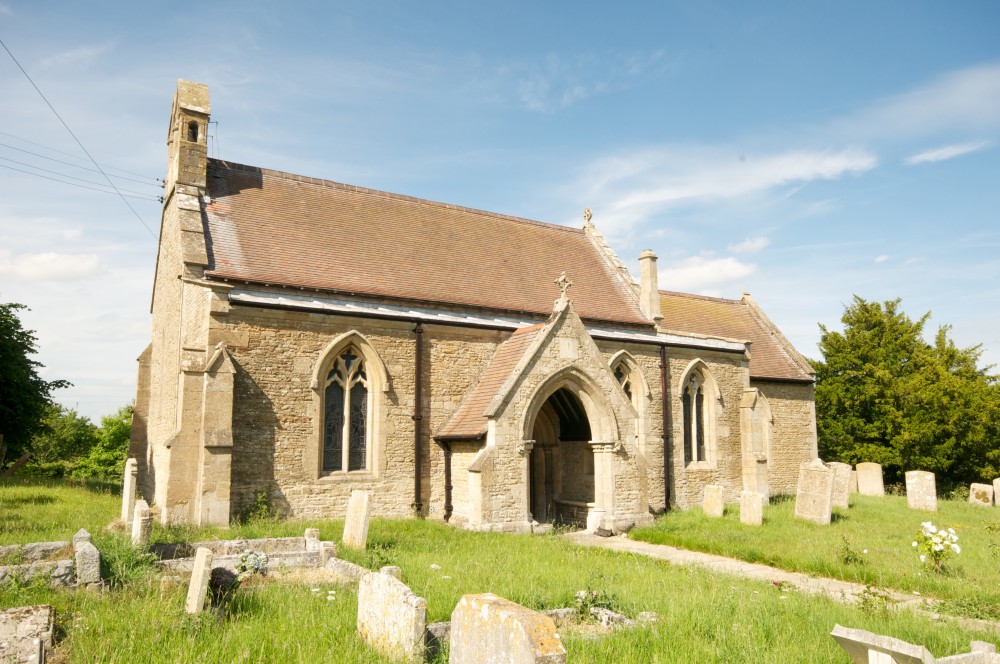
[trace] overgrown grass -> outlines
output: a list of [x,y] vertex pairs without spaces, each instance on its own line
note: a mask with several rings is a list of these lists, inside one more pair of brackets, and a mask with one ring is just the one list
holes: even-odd
[[115,495],[116,488],[104,482],[61,480],[16,477],[0,479],[0,544],[52,541],[69,541],[81,527],[95,534],[103,530],[109,522],[120,515],[121,499]]
[[[723,555],[810,574],[841,579],[943,600],[945,610],[963,615],[1000,621],[1000,525],[1000,511],[948,500],[940,501],[938,514],[909,510],[904,496],[871,497],[851,495],[852,506],[847,510],[835,509],[832,525],[820,526],[794,517],[794,500],[777,501],[765,509],[763,527],[744,526],[739,520],[738,506],[730,506],[722,519],[707,518],[699,509],[666,513],[652,526],[636,529],[629,536],[634,539]],[[953,527],[959,535],[962,553],[949,559],[943,574],[935,574],[922,566],[912,545],[922,522],[930,520],[939,528]]]
[[[568,631],[562,635],[572,662],[850,662],[828,634],[837,623],[924,644],[938,657],[968,651],[970,639],[999,641],[996,634],[971,632],[951,623],[935,623],[908,612],[884,611],[876,602],[862,609],[760,583],[675,566],[643,557],[580,547],[554,536],[531,537],[467,532],[424,520],[373,520],[367,551],[341,551],[341,556],[374,569],[390,563],[402,567],[404,581],[428,602],[428,621],[447,620],[462,594],[492,592],[535,609],[573,606],[577,590],[592,589],[614,597],[616,608],[631,616],[653,610],[662,616],[659,623],[615,633],[597,641]],[[103,593],[52,590],[37,582],[0,586],[0,607],[50,602],[56,607],[61,638],[56,661],[89,662],[126,661],[171,662],[380,662],[387,661],[363,643],[356,633],[356,589],[351,586],[271,580],[238,591],[225,620],[208,613],[195,619],[183,613],[185,583],[161,588],[159,577],[141,560],[126,552],[118,585]],[[230,530],[156,529],[160,541],[220,538],[301,535],[305,527],[319,527],[322,539],[339,540],[343,524],[336,521],[284,522],[260,518]]]

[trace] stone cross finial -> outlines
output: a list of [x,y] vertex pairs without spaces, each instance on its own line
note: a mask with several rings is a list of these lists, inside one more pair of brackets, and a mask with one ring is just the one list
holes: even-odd
[[573,285],[572,281],[567,278],[565,270],[561,274],[554,282],[556,284],[560,287],[561,291],[561,296],[566,299],[568,289]]
[[590,208],[586,208],[583,213],[583,218],[586,224],[590,224],[592,217],[592,212]]

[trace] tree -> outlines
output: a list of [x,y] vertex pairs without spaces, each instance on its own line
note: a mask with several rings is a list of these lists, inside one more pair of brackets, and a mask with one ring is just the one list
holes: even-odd
[[817,377],[816,403],[820,456],[849,463],[869,461],[882,464],[891,482],[900,480],[906,470],[925,470],[935,472],[942,487],[993,478],[1000,472],[1000,452],[993,443],[1000,431],[1000,386],[988,367],[980,368],[981,346],[960,350],[948,336],[949,326],[939,328],[933,345],[924,341],[923,332],[929,313],[914,321],[900,310],[900,299],[877,303],[856,296],[842,317],[844,332],[834,332],[820,324],[823,360],[814,362]]
[[0,469],[4,466],[6,457],[18,458],[23,463],[31,438],[41,428],[41,421],[46,409],[52,402],[51,394],[53,390],[69,386],[68,382],[61,380],[45,381],[38,374],[41,364],[29,357],[37,352],[34,332],[22,328],[17,312],[26,306],[14,303],[0,303]]
[[30,462],[23,471],[28,474],[63,477],[79,458],[86,457],[98,442],[99,430],[87,417],[80,416],[76,411],[57,404],[49,404],[42,419],[42,427],[33,437],[27,450],[31,456]]
[[98,431],[96,444],[89,451],[88,455],[78,460],[73,469],[72,476],[78,478],[92,478],[114,480],[122,478],[130,440],[133,405],[129,404],[120,408],[115,414],[103,417],[101,427]]

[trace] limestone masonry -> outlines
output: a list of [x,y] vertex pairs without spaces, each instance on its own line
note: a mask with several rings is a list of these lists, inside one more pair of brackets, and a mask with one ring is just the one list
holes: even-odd
[[208,87],[179,80],[170,116],[165,199],[152,299],[152,340],[141,356],[122,520],[134,519],[134,500],[144,499],[163,522],[223,525],[256,505],[293,517],[343,518],[353,491],[367,492],[372,516],[421,515],[478,530],[529,531],[560,522],[621,532],[665,509],[698,507],[708,485],[721,487],[721,502],[736,503],[745,489],[763,497],[796,493],[800,465],[817,457],[813,371],[747,293],[736,301],[659,290],[655,254],[643,251],[637,281],[603,238],[586,210],[582,229],[559,226],[207,158]]

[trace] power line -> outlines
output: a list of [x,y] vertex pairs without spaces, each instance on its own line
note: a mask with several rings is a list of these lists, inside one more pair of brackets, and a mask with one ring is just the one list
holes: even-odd
[[[45,155],[20,148],[4,143],[0,143],[0,147],[4,147],[34,156],[90,172],[100,172],[100,171],[69,162],[53,158]],[[110,175],[117,179],[130,181],[149,186],[161,186],[156,178],[156,184],[146,181],[119,175]]]
[[[15,164],[47,173],[97,186],[106,187],[106,185],[56,171],[49,170],[26,163],[0,156],[0,160],[7,161]],[[144,196],[148,196],[154,199],[158,197],[148,193],[125,189],[121,189],[121,191]]]
[[77,137],[27,73],[4,42],[0,39],[0,44],[7,52],[12,59],[46,104],[59,120],[67,131],[74,139],[80,148],[97,168],[144,228],[148,231],[150,235],[154,240],[158,240],[157,236],[143,220],[114,183],[88,151]]
[[[28,140],[6,132],[0,131],[0,135],[6,136],[22,142],[37,146],[53,152],[65,155],[75,159],[88,161],[73,154],[47,146],[43,144]],[[161,182],[161,178],[156,178],[140,173],[104,164],[105,170],[113,170],[154,180]]]
[[0,164],[0,168],[4,168],[42,178],[69,185],[113,195],[117,193],[120,197],[127,198],[131,198],[153,202],[160,202],[160,199],[155,197],[147,198],[143,196],[126,195],[118,191],[109,191],[106,189],[101,189],[80,184],[69,182],[52,177],[16,168],[2,164]]

